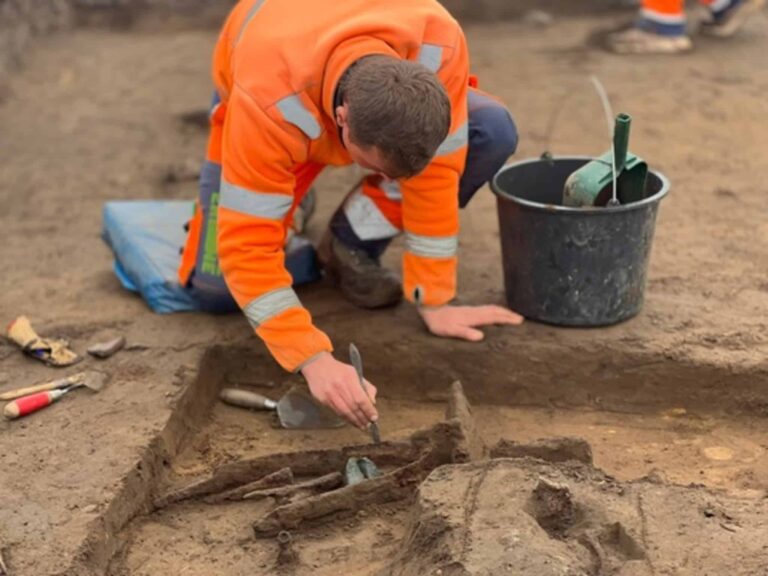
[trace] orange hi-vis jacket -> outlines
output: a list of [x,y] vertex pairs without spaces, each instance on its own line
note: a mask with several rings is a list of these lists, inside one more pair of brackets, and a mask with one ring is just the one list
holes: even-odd
[[[642,0],[641,7],[641,16],[648,19],[664,24],[679,24],[685,22],[684,8],[685,0]],[[702,0],[702,4],[710,4],[714,0]]]
[[223,164],[218,210],[218,251],[220,266],[230,291],[277,361],[287,370],[296,371],[317,354],[333,350],[329,338],[317,328],[291,288],[292,280],[284,265],[284,242],[294,209],[323,165],[350,165],[351,159],[340,140],[333,110],[335,90],[342,75],[358,58],[378,54],[419,62],[436,73],[446,88],[453,109],[449,134],[429,166],[418,176],[399,182],[406,247],[402,263],[405,298],[427,306],[443,305],[455,296],[456,284],[458,218],[457,183],[464,168],[468,135],[467,98],[469,62],[467,49],[461,27],[436,0],[336,0],[327,3],[314,0],[243,0],[233,9],[219,38],[214,54],[213,79],[222,102],[213,113],[207,159]]
[[[685,13],[685,0],[642,0],[640,13],[643,18],[661,24],[675,25],[684,24],[686,20]],[[730,0],[699,0],[699,3],[715,11],[726,9],[730,4]]]

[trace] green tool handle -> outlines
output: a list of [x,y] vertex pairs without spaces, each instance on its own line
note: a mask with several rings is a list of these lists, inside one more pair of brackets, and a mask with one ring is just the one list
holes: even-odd
[[614,137],[613,141],[615,161],[616,170],[617,174],[623,170],[626,160],[628,149],[630,132],[631,118],[628,114],[622,113],[616,116],[614,130]]

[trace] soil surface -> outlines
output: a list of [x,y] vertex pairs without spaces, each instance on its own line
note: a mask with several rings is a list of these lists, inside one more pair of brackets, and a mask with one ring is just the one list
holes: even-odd
[[[250,526],[266,503],[208,506],[187,502],[149,516],[152,498],[169,479],[193,478],[226,462],[274,452],[361,443],[365,438],[350,429],[303,434],[272,429],[268,417],[214,404],[221,385],[256,386],[278,396],[295,378],[279,371],[240,316],[153,315],[138,297],[123,291],[111,270],[111,255],[100,239],[102,203],[110,199],[194,198],[194,170],[204,154],[205,132],[180,118],[206,107],[211,91],[208,68],[216,31],[90,31],[39,39],[0,107],[0,193],[3,199],[0,316],[7,321],[26,313],[40,334],[68,337],[77,351],[118,334],[126,335],[130,348],[103,362],[90,359],[72,369],[56,371],[25,357],[9,343],[0,341],[0,391],[35,383],[91,366],[110,372],[111,382],[97,396],[81,390],[22,422],[0,422],[0,551],[13,576],[112,574],[273,574],[275,542],[253,541]],[[615,327],[596,330],[561,329],[530,322],[517,329],[490,328],[482,344],[442,341],[427,335],[409,306],[378,312],[357,311],[324,283],[300,289],[300,298],[342,351],[353,340],[362,352],[368,377],[380,387],[382,432],[393,440],[440,418],[446,388],[456,377],[462,380],[487,443],[569,434],[591,441],[597,466],[623,481],[652,475],[671,484],[699,484],[757,502],[765,494],[768,398],[768,221],[765,210],[768,134],[759,120],[768,113],[768,69],[763,65],[768,43],[768,20],[762,14],[738,37],[726,42],[697,38],[693,54],[671,58],[622,58],[603,53],[591,42],[594,29],[615,24],[614,17],[557,17],[549,28],[514,22],[467,27],[474,68],[484,87],[508,103],[521,133],[518,160],[543,153],[597,155],[607,148],[606,121],[588,78],[596,73],[607,88],[615,109],[633,114],[633,150],[672,181],[672,191],[660,208],[644,310],[637,318]],[[385,568],[411,526],[408,503],[377,508],[339,524],[297,535],[297,546],[314,574],[373,574]],[[486,189],[462,215],[460,293],[470,302],[504,302],[494,199]],[[309,230],[315,239],[356,175],[352,169],[325,172],[318,183],[319,211]],[[395,266],[400,252],[396,245],[385,260]]]
[[462,575],[522,574],[575,576],[589,574],[630,576],[717,574],[755,575],[763,573],[768,565],[768,538],[760,526],[767,507],[764,500],[758,504],[743,499],[713,495],[703,490],[645,482],[622,484],[584,465],[544,465],[533,461],[500,459],[482,463],[438,468],[420,488],[415,516],[403,549],[383,573],[401,576],[435,573],[457,576]]

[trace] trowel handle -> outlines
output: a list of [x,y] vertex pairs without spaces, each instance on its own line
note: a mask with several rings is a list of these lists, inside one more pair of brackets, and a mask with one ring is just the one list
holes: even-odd
[[11,400],[39,392],[63,388],[73,385],[83,378],[84,373],[79,373],[74,375],[40,384],[17,389],[0,394],[0,400]]
[[250,409],[263,410],[275,410],[277,406],[276,402],[260,394],[244,390],[233,388],[224,388],[221,392],[219,396],[222,401],[231,405]]
[[628,150],[630,133],[631,117],[627,114],[621,113],[616,116],[614,130],[614,138],[613,142],[615,159],[615,164],[617,173],[623,170],[626,160]]
[[7,419],[15,419],[30,414],[48,406],[55,402],[68,392],[69,389],[59,389],[55,390],[42,392],[19,398],[7,404],[4,409],[4,414]]

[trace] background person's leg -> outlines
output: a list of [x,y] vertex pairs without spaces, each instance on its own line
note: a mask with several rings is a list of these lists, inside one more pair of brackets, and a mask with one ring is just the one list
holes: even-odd
[[684,0],[643,0],[641,6],[638,17],[633,26],[627,29],[613,34],[608,37],[608,47],[615,52],[628,54],[663,53],[669,54],[683,52],[690,50],[692,46],[690,39],[686,32],[686,21]]
[[639,28],[663,36],[679,36],[686,34],[686,21],[684,0],[643,0],[636,25]]
[[767,0],[700,0],[707,10],[709,18],[702,23],[701,31],[706,34],[719,37],[729,37],[736,33],[752,15],[758,12],[765,4]]

